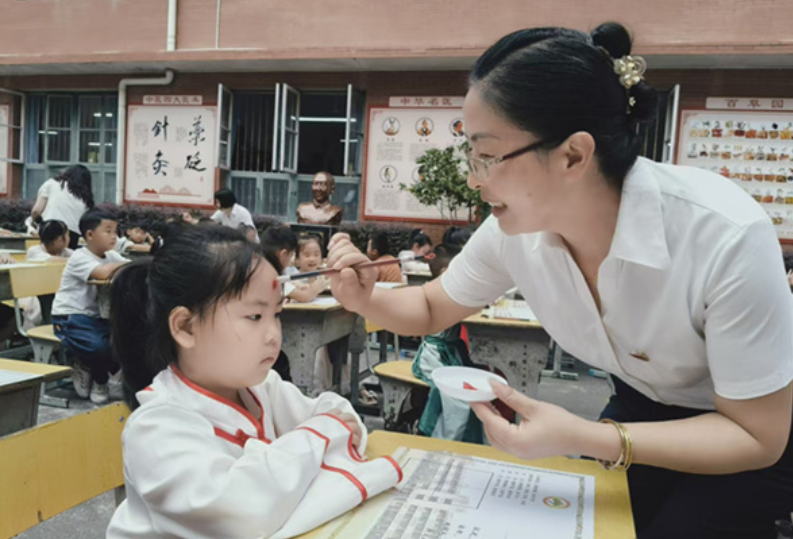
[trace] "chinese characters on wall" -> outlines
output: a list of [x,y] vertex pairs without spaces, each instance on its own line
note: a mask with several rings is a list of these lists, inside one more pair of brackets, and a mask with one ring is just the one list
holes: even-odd
[[216,108],[212,107],[186,106],[129,106],[128,139],[125,196],[126,201],[155,202],[195,206],[212,205],[215,187],[214,180],[215,146],[214,140]]

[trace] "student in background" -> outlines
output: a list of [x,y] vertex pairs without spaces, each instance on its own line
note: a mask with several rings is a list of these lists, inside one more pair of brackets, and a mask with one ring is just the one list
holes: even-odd
[[34,222],[40,217],[45,220],[59,220],[65,222],[71,232],[69,248],[73,249],[77,248],[80,236],[79,223],[81,217],[85,212],[94,208],[94,201],[92,191],[92,180],[90,171],[84,165],[74,165],[67,168],[55,178],[47,180],[39,189],[36,202],[31,211],[31,216]]
[[[433,245],[431,239],[419,229],[415,229],[410,235],[407,244],[407,248],[399,253],[399,259],[411,256],[423,256],[432,252]],[[429,272],[431,267],[425,262],[413,260],[407,260],[402,262],[402,269],[406,272]]]
[[455,245],[462,248],[472,236],[472,231],[468,228],[462,228],[455,226],[451,226],[444,232],[443,239],[443,243],[447,245]]
[[254,243],[259,243],[259,238],[257,234],[256,228],[254,226],[247,224],[243,223],[238,225],[237,229],[244,234],[246,238],[250,241]]
[[[377,232],[368,241],[366,253],[370,260],[376,261],[396,258],[388,254],[390,248],[388,235],[383,232]],[[405,282],[399,264],[395,263],[387,265],[377,267],[378,273],[377,282],[390,282],[401,283]]]
[[42,223],[39,228],[39,235],[41,243],[32,247],[27,251],[26,258],[26,262],[54,262],[59,261],[64,262],[70,257],[73,252],[68,246],[70,242],[70,233],[68,227],[63,221],[55,220],[49,220]]
[[116,246],[116,250],[123,255],[129,252],[146,253],[150,253],[155,242],[154,238],[147,231],[144,224],[140,223],[131,223],[124,232],[124,237],[120,237]]
[[106,533],[109,539],[162,536],[200,539],[223,537],[293,537],[352,509],[361,501],[361,491],[373,496],[396,484],[401,474],[391,459],[360,460],[366,444],[366,429],[348,401],[330,392],[311,400],[271,370],[280,350],[282,296],[276,280],[281,268],[278,259],[270,253],[264,255],[239,232],[225,227],[193,227],[165,246],[157,257],[134,262],[120,272],[112,284],[112,321],[115,353],[122,364],[133,414],[127,420],[122,438],[127,499],[117,508]]
[[[295,264],[299,273],[304,273],[316,271],[322,266],[322,255],[319,237],[309,234],[298,238],[298,246],[295,257]],[[302,303],[311,302],[323,291],[327,288],[328,282],[324,277],[318,277],[303,281],[296,281],[289,283],[285,286],[284,294],[294,301]],[[329,389],[332,385],[332,372],[330,366],[330,358],[327,346],[322,346],[316,351],[312,394],[318,394]],[[343,377],[347,385],[349,384],[349,374],[346,370],[347,375]],[[289,285],[293,285],[295,287],[287,293]]]
[[[418,426],[419,430],[422,434],[436,438],[474,443],[483,443],[484,436],[481,422],[472,411],[468,403],[445,395],[436,388],[431,377],[432,372],[440,366],[474,366],[469,356],[468,347],[461,337],[462,323],[457,323],[443,331],[424,337],[412,365],[413,375],[431,385],[430,393]],[[462,250],[459,246],[440,244],[434,250],[435,257],[429,263],[433,278],[438,278],[447,268],[452,259]]]
[[[224,188],[216,192],[214,196],[215,204],[217,210],[210,218],[219,224],[236,229],[242,224],[245,224],[255,228],[250,212],[245,208],[237,203],[236,197],[232,191]],[[255,240],[258,244],[258,235]],[[199,218],[199,225],[201,220]]]
[[115,251],[117,222],[114,217],[100,210],[91,210],[80,219],[80,230],[86,242],[85,248],[76,250],[69,259],[64,270],[60,288],[56,294],[52,309],[52,318],[55,332],[68,352],[75,358],[72,377],[76,393],[82,398],[88,398],[97,405],[109,401],[108,376],[118,371],[118,366],[113,360],[110,349],[110,330],[108,320],[100,318],[96,285],[87,284],[89,280],[108,280],[127,260]]

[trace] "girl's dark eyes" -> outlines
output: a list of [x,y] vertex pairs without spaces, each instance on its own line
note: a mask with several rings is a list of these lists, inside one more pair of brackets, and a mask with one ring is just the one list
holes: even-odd
[[257,314],[246,317],[253,321],[257,321],[261,320],[262,316],[261,314]]

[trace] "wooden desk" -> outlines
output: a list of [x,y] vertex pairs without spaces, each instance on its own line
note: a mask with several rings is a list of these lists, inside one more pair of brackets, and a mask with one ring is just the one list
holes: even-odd
[[486,318],[480,314],[470,316],[463,321],[468,330],[471,350],[471,358],[474,363],[490,365],[502,371],[510,386],[530,397],[536,397],[540,375],[547,361],[550,338],[540,324],[535,321],[528,321]]
[[[591,475],[595,477],[595,539],[628,539],[636,537],[631,509],[626,474],[619,472],[609,472],[603,469],[595,461],[575,460],[559,457],[529,461],[522,460],[487,446],[456,442],[383,431],[375,431],[370,434],[366,454],[369,458],[390,455],[399,447],[408,447],[431,451],[443,451],[561,471]],[[347,519],[345,515],[307,534],[301,535],[301,539],[339,538],[350,539],[364,539],[364,534],[357,535],[351,531],[339,530]]]
[[0,249],[0,255],[4,255],[9,257],[18,262],[26,262],[27,251],[18,249]]
[[8,434],[34,426],[37,420],[42,383],[68,377],[71,373],[72,368],[16,360],[0,359],[0,437]]
[[12,236],[0,236],[0,249],[25,250],[25,252],[29,248],[40,243],[40,238],[35,236],[21,235],[16,235]]
[[311,388],[312,384],[316,351],[320,346],[328,345],[330,357],[334,367],[334,385],[340,384],[341,366],[346,363],[348,348],[348,338],[355,326],[357,315],[346,310],[340,304],[330,305],[322,305],[307,303],[288,303],[284,307],[281,317],[283,338],[282,348],[289,358],[291,374],[294,384],[305,392]]

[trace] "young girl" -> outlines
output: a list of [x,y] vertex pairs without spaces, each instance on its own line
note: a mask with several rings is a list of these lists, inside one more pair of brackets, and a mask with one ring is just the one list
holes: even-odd
[[41,240],[41,244],[31,247],[28,251],[26,257],[26,261],[31,262],[54,262],[59,261],[64,262],[74,252],[68,247],[70,240],[70,232],[65,222],[57,220],[49,220],[43,222],[39,228],[39,235]]
[[180,537],[202,538],[293,537],[346,512],[365,499],[397,484],[402,472],[391,458],[364,461],[360,456],[366,445],[366,432],[348,401],[329,393],[310,400],[271,370],[281,344],[281,291],[276,280],[281,268],[276,258],[265,256],[238,231],[225,227],[192,227],[165,244],[154,259],[142,259],[122,269],[112,284],[111,313],[115,352],[123,367],[128,400],[134,412],[128,419],[123,436],[126,501],[119,506],[108,528],[107,538]]

